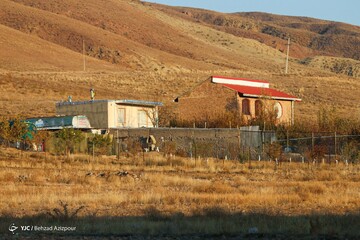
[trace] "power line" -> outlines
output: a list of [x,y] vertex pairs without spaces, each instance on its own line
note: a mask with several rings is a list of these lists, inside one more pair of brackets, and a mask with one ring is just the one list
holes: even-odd
[[83,39],[83,70],[85,73],[86,69],[86,63],[85,48],[85,42]]

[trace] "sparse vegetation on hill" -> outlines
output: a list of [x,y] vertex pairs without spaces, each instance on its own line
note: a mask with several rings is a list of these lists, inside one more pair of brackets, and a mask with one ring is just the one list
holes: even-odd
[[[305,18],[296,18],[258,13],[246,13],[224,14],[204,10],[184,8],[176,8],[136,1],[75,1],[5,0],[0,2],[0,39],[3,51],[0,52],[0,103],[4,115],[54,115],[54,104],[70,95],[76,100],[88,99],[88,89],[94,87],[97,91],[97,98],[131,98],[164,101],[167,105],[177,96],[212,75],[221,75],[269,80],[274,87],[302,98],[303,102],[296,106],[296,116],[310,118],[316,115],[319,104],[336,106],[342,109],[344,114],[358,114],[358,107],[354,104],[360,97],[353,89],[359,89],[358,72],[358,61],[341,57],[357,58],[358,46],[357,41],[358,27],[340,23],[333,23],[321,20]],[[290,51],[290,75],[284,75],[286,39],[289,34],[293,40]],[[83,40],[84,40],[86,71],[84,72]],[[336,57],[321,57],[322,53]]]
[[237,36],[255,39],[267,45],[278,49],[284,52],[286,49],[286,40],[290,37],[293,43],[291,55],[295,57],[299,57],[319,55],[327,55],[341,57],[352,58],[356,60],[360,60],[359,50],[360,34],[360,27],[347,24],[304,17],[299,17],[283,16],[265,13],[254,12],[227,14],[199,9],[169,7],[160,5],[159,9],[167,12],[171,12],[175,11],[180,12],[185,19],[192,18],[220,30],[233,34]]
[[333,72],[337,74],[343,74],[352,77],[360,77],[360,61],[358,61],[351,59],[340,58],[330,57],[321,56],[321,57],[306,58],[301,60],[300,61],[301,64],[307,65],[321,69],[324,69]]

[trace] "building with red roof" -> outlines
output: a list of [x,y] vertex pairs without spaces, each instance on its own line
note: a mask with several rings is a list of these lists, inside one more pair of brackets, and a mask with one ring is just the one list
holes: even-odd
[[218,76],[213,76],[175,99],[175,102],[178,102],[178,110],[180,114],[187,118],[200,119],[205,119],[211,116],[218,115],[225,111],[235,111],[246,121],[258,118],[265,112],[272,113],[277,123],[293,124],[294,120],[294,112],[295,102],[302,100],[297,97],[280,91],[272,88],[271,89],[268,81],[260,80],[255,80],[243,78],[234,78]]

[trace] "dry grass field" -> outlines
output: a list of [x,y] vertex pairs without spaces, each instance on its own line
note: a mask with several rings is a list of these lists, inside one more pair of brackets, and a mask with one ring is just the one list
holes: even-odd
[[54,223],[78,227],[74,235],[91,234],[98,236],[110,234],[119,235],[131,234],[163,236],[169,235],[176,236],[203,234],[214,235],[246,235],[250,228],[256,227],[261,234],[293,236],[359,236],[360,186],[360,166],[339,164],[340,165],[288,163],[276,166],[274,162],[254,162],[242,164],[234,161],[225,161],[213,159],[191,159],[167,157],[156,153],[147,153],[128,157],[122,156],[119,160],[114,157],[101,157],[93,159],[85,155],[73,155],[68,159],[58,156],[33,153],[1,148],[0,173],[1,188],[0,211],[1,231],[8,232],[7,227],[12,221],[18,224],[48,225]]

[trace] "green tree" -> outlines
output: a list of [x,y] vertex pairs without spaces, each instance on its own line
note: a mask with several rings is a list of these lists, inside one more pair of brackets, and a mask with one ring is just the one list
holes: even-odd
[[28,124],[20,119],[20,117],[16,117],[16,118],[10,121],[10,129],[9,140],[12,142],[28,142],[28,144],[31,139],[31,133],[30,135]]
[[0,121],[0,140],[2,144],[6,144],[6,146],[9,146],[10,138],[10,132],[11,134],[10,127],[10,123],[7,118],[2,118]]
[[72,128],[64,128],[56,133],[56,136],[59,142],[58,141],[60,147],[65,151],[65,155],[69,156],[71,151],[72,150],[73,150],[75,145],[81,142],[84,138],[84,137],[81,131],[80,130],[76,130]]

